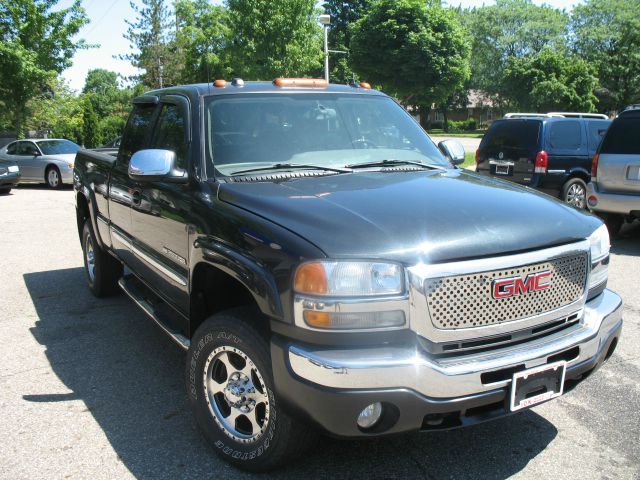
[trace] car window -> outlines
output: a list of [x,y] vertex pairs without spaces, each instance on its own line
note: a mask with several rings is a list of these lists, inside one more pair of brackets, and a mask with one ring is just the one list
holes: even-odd
[[44,155],[76,154],[80,148],[80,146],[68,140],[46,140],[44,141],[39,141],[38,145]]
[[156,106],[152,104],[137,104],[134,107],[128,121],[122,140],[122,145],[119,151],[117,163],[120,165],[128,165],[131,156],[136,152],[147,147],[151,122]]
[[39,152],[35,145],[31,142],[25,141],[21,141],[23,142],[18,142],[16,149],[16,155],[34,156],[40,153]]
[[602,143],[600,153],[621,154],[640,154],[640,118],[619,118],[612,123]]
[[589,150],[594,151],[597,149],[605,135],[611,123],[610,121],[588,121],[587,124],[588,138],[589,146]]
[[552,148],[556,150],[576,150],[580,148],[582,142],[581,133],[581,124],[577,121],[563,121],[559,122],[554,122],[549,125],[550,130],[549,137],[549,143]]
[[18,142],[10,144],[7,148],[7,154],[11,155],[15,155],[17,152]]
[[480,146],[481,148],[498,149],[505,148],[535,149],[538,145],[541,122],[536,120],[505,120],[494,122],[485,135]]
[[163,104],[155,129],[154,138],[152,144],[152,148],[169,150],[175,152],[176,156],[176,166],[183,169],[187,167],[186,153],[185,118],[182,110],[178,105],[170,104]]

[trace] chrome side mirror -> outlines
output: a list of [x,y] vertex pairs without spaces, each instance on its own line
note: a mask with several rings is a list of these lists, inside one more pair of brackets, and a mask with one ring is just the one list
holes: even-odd
[[462,164],[465,160],[465,152],[462,143],[456,140],[444,140],[440,142],[439,141],[438,146],[439,150],[448,158],[453,165],[458,165]]
[[137,151],[130,159],[128,170],[128,174],[131,179],[138,181],[162,181],[172,183],[186,183],[189,179],[186,171],[176,167],[176,155],[173,151],[158,149],[146,149]]

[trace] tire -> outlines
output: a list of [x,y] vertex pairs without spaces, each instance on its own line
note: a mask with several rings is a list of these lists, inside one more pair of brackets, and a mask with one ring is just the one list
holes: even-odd
[[[209,318],[198,328],[187,355],[186,380],[189,400],[198,424],[208,442],[223,459],[244,470],[256,472],[269,471],[301,455],[316,437],[315,432],[307,427],[303,427],[282,411],[275,393],[267,332],[258,332],[250,322],[259,315],[254,309],[240,308],[219,313]],[[242,388],[247,388],[252,394],[244,398]],[[232,406],[229,402],[237,402],[239,407]],[[236,417],[232,423],[229,419],[232,414]]]
[[609,232],[610,237],[615,238],[619,238],[619,233],[621,229],[625,219],[623,215],[615,214],[605,214],[603,219],[606,225]]
[[0,194],[7,194],[11,192],[12,187],[2,187],[4,188],[0,188]]
[[581,209],[586,209],[587,205],[586,198],[586,183],[580,178],[574,177],[567,181],[562,188],[562,200],[569,204]]
[[94,295],[99,298],[113,295],[119,291],[118,284],[118,280],[123,276],[123,267],[121,263],[108,253],[102,250],[98,245],[89,219],[87,219],[84,224],[82,234],[82,246],[84,262],[84,268],[89,288]]
[[57,166],[52,166],[48,167],[45,174],[45,180],[49,188],[54,189],[60,189],[63,185],[61,176],[60,171]]

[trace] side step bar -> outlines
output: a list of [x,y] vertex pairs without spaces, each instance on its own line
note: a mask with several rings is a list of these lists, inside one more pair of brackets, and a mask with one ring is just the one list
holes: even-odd
[[191,342],[187,337],[176,331],[170,326],[168,321],[162,319],[167,315],[162,315],[154,305],[143,292],[147,289],[134,275],[127,275],[118,281],[120,288],[148,315],[166,334],[184,350],[188,350]]

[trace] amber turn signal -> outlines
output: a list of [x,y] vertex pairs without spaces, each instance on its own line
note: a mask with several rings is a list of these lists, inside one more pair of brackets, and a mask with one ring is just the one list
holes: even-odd
[[321,295],[327,293],[327,280],[324,266],[320,263],[316,262],[317,263],[307,263],[299,267],[295,275],[294,288],[298,293],[316,294]]
[[330,328],[332,325],[332,320],[331,313],[326,312],[308,311],[304,311],[304,319],[307,324],[312,327],[323,328]]
[[218,79],[214,81],[214,87],[220,88],[225,87],[227,83],[226,80],[222,79]]
[[365,82],[360,82],[360,87],[366,89],[371,89],[371,85],[369,83]]
[[299,78],[276,78],[273,82],[276,86],[283,87],[328,87],[328,82],[323,79]]

